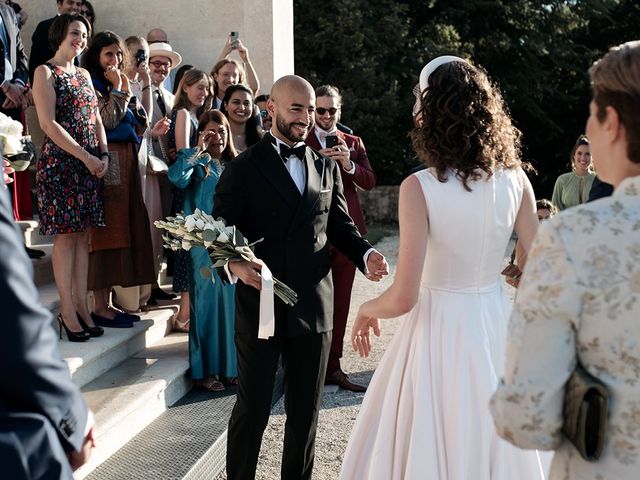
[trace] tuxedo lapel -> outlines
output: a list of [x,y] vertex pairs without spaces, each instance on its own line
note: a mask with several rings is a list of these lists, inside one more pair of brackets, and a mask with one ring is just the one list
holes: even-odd
[[297,225],[305,219],[317,204],[321,191],[324,187],[321,184],[323,180],[325,184],[327,180],[323,174],[325,170],[325,162],[329,161],[323,157],[317,158],[313,151],[307,147],[305,157],[305,164],[307,176],[307,180],[304,192],[293,222],[293,226]]
[[257,150],[252,157],[253,162],[256,168],[293,209],[298,209],[301,197],[299,191],[285,166],[283,161],[274,148],[268,135],[266,135],[254,148]]

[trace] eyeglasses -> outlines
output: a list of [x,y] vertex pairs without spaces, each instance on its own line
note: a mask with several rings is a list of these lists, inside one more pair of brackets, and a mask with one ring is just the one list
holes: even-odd
[[320,107],[318,107],[317,109],[316,107],[316,112],[321,116],[328,112],[331,115],[329,116],[334,116],[337,112],[340,109],[332,107],[328,109]]
[[267,110],[260,110],[260,115],[262,119],[266,119],[269,118],[269,114]]
[[155,61],[150,61],[149,63],[157,68],[161,68],[162,67],[167,68],[167,69],[171,67],[171,63],[167,62]]

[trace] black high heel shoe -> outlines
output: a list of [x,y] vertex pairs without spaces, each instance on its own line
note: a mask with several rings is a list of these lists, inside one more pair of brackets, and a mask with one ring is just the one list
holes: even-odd
[[78,321],[81,326],[85,332],[89,333],[90,337],[98,337],[103,335],[104,334],[104,330],[102,327],[94,326],[91,327],[86,324],[78,312],[77,315]]
[[67,339],[71,342],[83,342],[89,340],[90,334],[83,330],[79,332],[75,332],[70,330],[66,325],[60,312],[57,318],[59,325],[59,338],[62,339],[62,333],[63,327],[66,333]]

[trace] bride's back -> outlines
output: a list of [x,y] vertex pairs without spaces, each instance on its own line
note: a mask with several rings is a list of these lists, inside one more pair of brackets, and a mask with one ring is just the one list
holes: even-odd
[[429,230],[422,282],[424,286],[434,289],[479,292],[494,289],[500,280],[500,272],[508,242],[513,230],[522,195],[522,187],[516,170],[498,169],[491,177],[469,182],[470,191],[466,191],[462,183],[452,172],[448,172],[448,180],[444,183],[439,181],[432,167],[415,174],[421,184],[428,205]]

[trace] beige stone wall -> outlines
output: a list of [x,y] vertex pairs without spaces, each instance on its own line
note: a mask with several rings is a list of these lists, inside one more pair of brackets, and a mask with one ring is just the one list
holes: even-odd
[[[111,30],[125,38],[130,35],[145,35],[151,28],[158,27],[165,29],[173,48],[183,56],[183,61],[206,71],[215,63],[230,31],[239,31],[241,39],[249,50],[251,59],[260,79],[262,92],[268,92],[274,81],[282,75],[294,73],[293,40],[293,0],[91,0],[96,12],[96,31]],[[56,0],[19,0],[20,5],[30,14],[28,20],[21,33],[27,55],[31,49],[31,37],[34,29],[40,21],[51,17],[57,13]],[[28,114],[30,126],[35,138],[40,137],[34,130],[35,125],[33,108]]]

